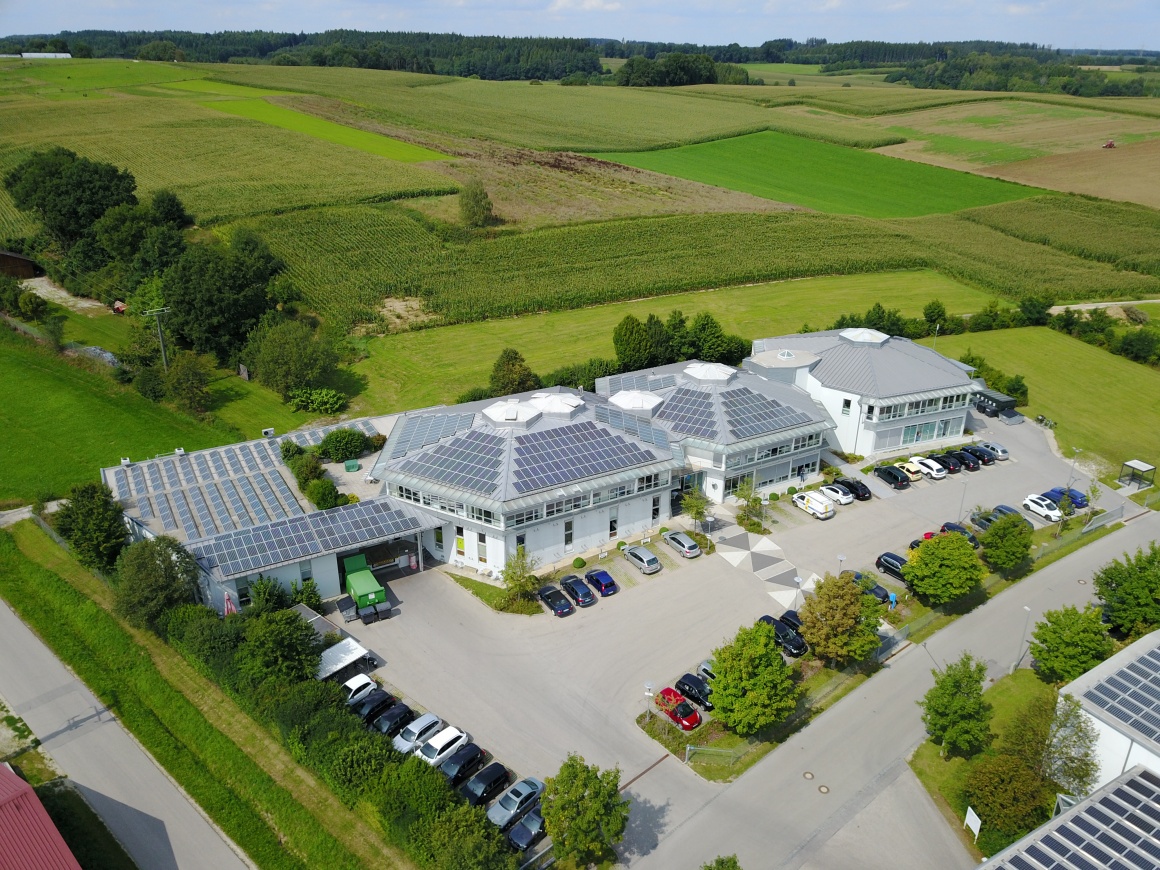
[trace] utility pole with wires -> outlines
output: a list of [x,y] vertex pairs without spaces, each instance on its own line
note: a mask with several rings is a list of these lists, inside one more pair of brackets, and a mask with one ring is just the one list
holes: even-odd
[[161,324],[162,316],[171,310],[167,307],[148,310],[141,315],[147,317],[151,316],[155,318],[160,345],[164,371],[168,373],[167,357],[164,336]]

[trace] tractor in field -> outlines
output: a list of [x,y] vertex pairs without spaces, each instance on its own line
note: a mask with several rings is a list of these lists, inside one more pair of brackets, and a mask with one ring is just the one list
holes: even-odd
[[1114,140],[1109,139],[1105,144],[1101,146],[1104,149],[1112,149],[1116,148]]

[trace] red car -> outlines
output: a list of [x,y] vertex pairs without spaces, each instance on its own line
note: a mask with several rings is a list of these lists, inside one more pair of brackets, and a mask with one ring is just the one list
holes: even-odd
[[700,725],[702,721],[699,713],[684,696],[671,687],[665,687],[656,698],[656,706],[685,731],[691,731]]

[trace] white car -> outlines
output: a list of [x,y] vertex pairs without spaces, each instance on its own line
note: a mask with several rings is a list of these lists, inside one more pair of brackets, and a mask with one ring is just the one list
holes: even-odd
[[828,484],[820,487],[819,491],[829,499],[834,502],[841,505],[847,505],[852,503],[854,499],[853,495],[844,488],[838,485]]
[[447,726],[432,737],[419,748],[413,753],[434,767],[440,765],[451,755],[470,741],[470,735],[453,726]]
[[981,441],[978,445],[994,454],[996,459],[1000,461],[1009,459],[1009,452],[1004,446],[996,442],[986,441]]
[[946,469],[933,460],[926,457],[916,456],[911,458],[910,462],[921,470],[922,474],[933,480],[937,480],[945,478],[947,474]]
[[364,674],[359,674],[346,681],[343,685],[343,689],[346,695],[346,701],[348,705],[352,705],[356,704],[376,689],[379,688],[377,683],[371,678]]
[[432,737],[444,728],[444,724],[440,717],[430,713],[426,713],[414,720],[393,739],[393,747],[402,754],[408,755],[420,748]]
[[1056,504],[1041,495],[1035,494],[1031,494],[1023,501],[1023,507],[1029,511],[1039,516],[1043,519],[1049,522],[1060,522],[1062,519],[1062,514]]

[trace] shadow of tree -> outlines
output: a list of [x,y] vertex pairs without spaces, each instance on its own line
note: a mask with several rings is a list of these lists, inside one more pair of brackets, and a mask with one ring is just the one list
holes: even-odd
[[327,377],[325,386],[338,390],[352,398],[358,396],[367,388],[369,381],[368,376],[341,366]]
[[629,791],[628,795],[632,800],[632,806],[624,838],[615,849],[625,863],[631,859],[649,854],[659,844],[659,836],[669,809],[670,803],[656,804]]

